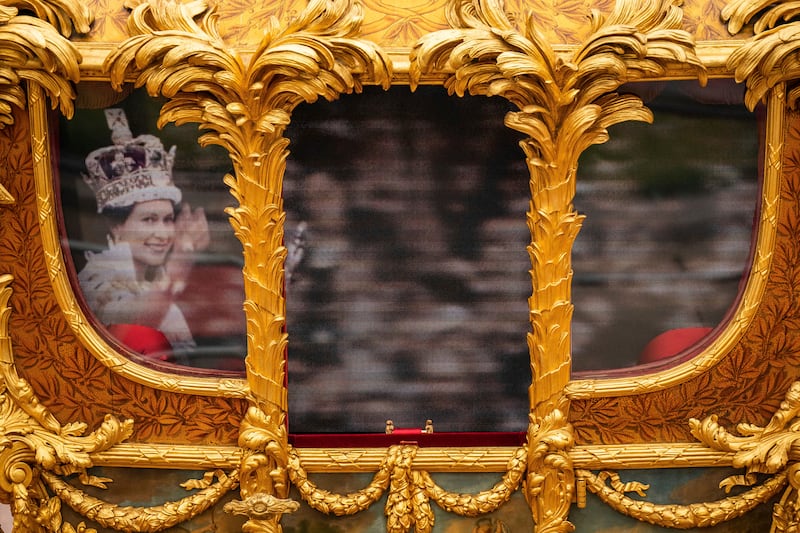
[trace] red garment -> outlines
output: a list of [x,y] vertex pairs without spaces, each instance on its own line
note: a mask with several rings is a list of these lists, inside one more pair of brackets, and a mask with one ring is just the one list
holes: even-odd
[[172,358],[172,347],[167,338],[162,332],[154,328],[133,324],[112,324],[106,329],[118,340],[127,347],[136,352],[147,357],[169,362]]

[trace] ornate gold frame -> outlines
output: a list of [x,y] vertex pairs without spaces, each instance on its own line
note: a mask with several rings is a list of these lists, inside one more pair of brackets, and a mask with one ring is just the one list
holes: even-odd
[[[182,3],[160,0],[139,3],[126,18],[128,37],[78,36],[89,32],[92,15],[80,2],[29,1],[23,5],[35,18],[0,3],[0,50],[9,60],[0,67],[0,122],[13,134],[0,140],[6,159],[30,157],[30,166],[20,173],[0,173],[0,216],[18,223],[12,236],[33,235],[12,259],[0,254],[0,489],[10,498],[19,531],[75,531],[61,514],[62,501],[103,528],[154,532],[189,520],[238,487],[241,499],[224,505],[227,512],[247,515],[244,531],[280,531],[281,516],[299,507],[288,495],[292,485],[310,507],[331,515],[359,513],[387,493],[387,531],[432,530],[432,501],[448,512],[473,517],[499,509],[518,489],[525,494],[537,531],[570,531],[569,508],[585,504],[587,489],[625,515],[667,527],[709,526],[743,515],[789,486],[774,513],[773,530],[783,531],[798,523],[796,420],[800,407],[797,380],[800,368],[758,333],[763,324],[791,330],[793,316],[769,311],[790,297],[795,286],[786,272],[798,267],[782,244],[797,240],[794,199],[800,198],[800,175],[783,165],[800,141],[789,134],[796,123],[797,40],[792,33],[792,4],[731,3],[722,11],[734,35],[759,13],[753,37],[699,41],[684,29],[684,11],[671,1],[618,0],[610,14],[593,13],[590,29],[582,25],[571,33],[578,45],[541,32],[541,14],[511,19],[499,1],[452,0],[439,10],[447,20],[405,47],[384,46],[386,34],[368,35],[362,28],[363,8],[353,0],[313,0],[287,23],[268,17],[263,36],[228,42],[215,11],[202,1]],[[528,215],[532,285],[528,342],[532,373],[527,440],[520,448],[421,448],[407,444],[381,449],[294,449],[287,440],[285,366],[282,181],[288,142],[282,135],[297,104],[359,91],[363,84],[402,84],[441,83],[453,94],[500,95],[516,105],[504,123],[528,136],[522,145],[530,173],[531,200]],[[733,76],[747,84],[748,106],[767,100],[767,131],[761,212],[751,274],[735,316],[703,354],[680,365],[634,379],[570,380],[571,247],[584,218],[572,206],[578,157],[587,146],[606,141],[608,126],[627,120],[652,120],[639,98],[615,92],[631,80]],[[167,98],[159,122],[198,123],[205,132],[198,141],[227,149],[235,171],[224,179],[239,205],[227,213],[244,250],[245,309],[248,321],[247,380],[188,378],[139,367],[114,350],[88,323],[68,283],[57,230],[46,100],[71,116],[75,83],[101,80],[116,88],[129,81]],[[753,485],[756,473],[770,475],[759,486],[714,503],[658,505],[629,498],[626,492],[643,490],[639,483],[622,484],[611,469],[732,466],[745,472],[724,481],[724,486]],[[64,481],[70,474],[100,488],[108,481],[92,475],[91,466],[209,471],[203,479],[186,482],[199,491],[178,501],[147,508],[120,507],[90,496]],[[496,485],[476,495],[451,494],[437,485],[429,472],[448,471],[502,473]],[[367,488],[342,496],[317,487],[307,472],[376,472]],[[761,382],[758,411],[747,419],[735,418],[734,394]],[[647,407],[661,427],[647,438],[626,420]],[[88,378],[76,386],[42,364],[49,359]],[[716,404],[694,403],[669,410],[701,387],[710,387]],[[17,286],[48,310],[45,318],[11,298]],[[610,417],[626,428],[609,435],[598,429]],[[760,346],[765,367],[746,354]],[[723,426],[737,422],[742,436],[730,435]],[[148,411],[137,399],[151,399],[158,412]],[[190,408],[204,411],[205,418],[185,415]],[[748,378],[728,371],[733,367],[751,372]],[[19,135],[31,141],[20,148]]]

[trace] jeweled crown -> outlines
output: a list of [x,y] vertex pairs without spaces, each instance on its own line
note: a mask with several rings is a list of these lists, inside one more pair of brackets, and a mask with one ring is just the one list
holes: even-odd
[[146,134],[135,137],[131,133],[124,110],[120,109],[106,109],[105,113],[113,145],[99,148],[88,154],[85,161],[87,173],[83,175],[84,180],[96,196],[98,214],[108,207],[127,207],[139,202],[166,199],[178,204],[181,200],[181,193],[171,180],[176,147],[172,146],[168,152],[158,137]]

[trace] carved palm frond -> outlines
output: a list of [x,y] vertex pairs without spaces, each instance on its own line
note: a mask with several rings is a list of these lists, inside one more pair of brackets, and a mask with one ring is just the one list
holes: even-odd
[[672,0],[643,3],[630,0],[620,0],[607,18],[593,13],[593,34],[569,57],[558,55],[539,33],[534,15],[527,16],[520,30],[508,19],[499,0],[452,0],[446,13],[452,28],[423,37],[412,50],[410,71],[412,86],[428,73],[444,68],[454,73],[444,82],[451,94],[501,95],[518,108],[506,116],[506,125],[528,136],[521,144],[530,166],[532,201],[529,215],[533,292],[531,303],[532,332],[529,342],[534,383],[532,407],[542,402],[549,403],[569,378],[569,325],[572,309],[569,299],[571,272],[569,253],[582,219],[572,208],[578,156],[589,146],[607,141],[609,126],[627,120],[651,121],[652,117],[637,96],[616,94],[618,87],[627,82],[663,75],[670,64],[682,64],[694,68],[702,84],[706,73],[695,53],[693,38],[681,28],[682,12]]
[[584,219],[573,208],[578,157],[589,146],[607,141],[609,126],[627,120],[651,121],[653,116],[637,96],[617,94],[617,89],[624,83],[663,75],[672,62],[695,68],[702,83],[705,79],[705,70],[695,53],[693,39],[681,27],[682,11],[670,0],[643,3],[632,0],[619,0],[608,18],[593,13],[593,34],[570,56],[558,55],[537,29],[535,15],[529,15],[520,30],[506,17],[501,0],[451,0],[446,15],[452,28],[423,37],[412,50],[410,72],[412,88],[427,74],[443,70],[454,72],[444,83],[451,94],[501,95],[518,108],[505,116],[505,125],[528,136],[521,143],[530,173],[531,198],[527,221],[531,236],[528,252],[531,260],[532,295],[529,300],[529,316],[532,330],[528,335],[531,371],[528,475],[526,490],[536,524],[542,531],[571,531],[564,500],[545,501],[553,494],[569,494],[573,488],[573,472],[567,451],[572,445],[572,429],[566,421],[569,405],[563,391],[570,378],[570,326],[573,308],[571,300],[571,248]]
[[[239,54],[224,42],[218,33],[216,16],[204,0],[182,4],[169,0],[150,0],[135,7],[129,19],[130,37],[105,61],[113,84],[119,89],[126,80],[145,87],[151,95],[164,95],[168,100],[161,110],[159,124],[196,122],[204,133],[198,140],[202,145],[215,144],[227,149],[236,172],[223,178],[239,205],[226,209],[235,234],[242,243],[245,262],[243,268],[248,344],[246,367],[254,403],[240,431],[240,444],[243,448],[241,491],[245,499],[264,492],[284,499],[288,493],[287,461],[285,355],[288,338],[285,328],[284,263],[287,252],[283,244],[285,215],[281,195],[288,141],[282,136],[295,106],[322,98],[333,100],[341,94],[360,91],[364,77],[387,88],[391,79],[391,61],[375,44],[356,39],[361,22],[361,10],[353,0],[313,0],[287,27],[272,17],[264,27],[264,37],[253,53]],[[278,517],[252,514],[246,529],[276,531]]]
[[721,18],[728,22],[728,31],[733,35],[737,33],[747,24],[760,15],[759,19],[755,21],[753,31],[757,34],[775,26],[782,20],[787,21],[797,16],[800,5],[795,1],[776,2],[769,0],[733,0],[724,7],[721,12]]
[[219,36],[214,13],[203,0],[184,4],[168,1],[139,4],[129,18],[129,31],[133,36],[107,59],[113,84],[118,88],[129,74],[136,73],[136,86],[145,85],[149,93],[162,95],[171,100],[162,111],[160,122],[196,122],[211,135],[202,137],[203,142],[221,144],[232,153],[249,154],[244,148],[250,142],[246,135],[237,135],[236,130],[269,133],[282,130],[288,122],[288,113],[301,102],[314,102],[320,97],[333,100],[341,94],[361,90],[360,76],[367,76],[387,88],[392,74],[389,62],[376,46],[350,37],[360,22],[360,10],[349,0],[334,2],[315,1],[287,28],[272,17],[266,25],[264,38],[247,65]]
[[731,34],[737,33],[747,24],[753,21],[755,36],[729,56],[727,64],[728,68],[734,71],[737,82],[746,82],[747,90],[745,100],[747,107],[752,110],[774,86],[787,81],[792,84],[787,91],[787,101],[790,107],[794,107],[800,95],[800,88],[793,83],[800,77],[800,54],[797,49],[800,38],[800,22],[796,21],[800,13],[800,3],[793,1],[772,2],[748,0],[734,0],[722,9],[722,18],[728,21],[728,29]]
[[283,325],[282,269],[285,252],[283,245],[283,213],[280,196],[287,141],[281,137],[294,107],[303,102],[313,102],[321,97],[331,101],[342,94],[361,90],[361,79],[365,76],[387,88],[391,78],[391,63],[376,45],[354,38],[361,21],[361,9],[351,0],[332,1],[315,0],[287,27],[274,18],[267,23],[260,46],[246,59],[227,46],[218,33],[215,14],[202,0],[184,4],[168,1],[143,3],[135,8],[129,20],[130,37],[106,62],[116,88],[132,76],[137,86],[145,86],[150,94],[167,96],[158,124],[196,122],[204,132],[199,143],[220,145],[229,152],[236,172],[225,179],[240,206],[228,211],[235,233],[243,243],[246,259],[245,280],[247,295],[245,307],[248,322],[249,354],[262,354],[247,363],[252,377],[269,389],[283,386],[281,375],[272,375],[276,368],[283,372],[282,362],[286,341]]
[[[54,108],[58,107],[65,116],[72,116],[74,95],[72,82],[78,82],[80,57],[76,47],[47,21],[25,15],[19,15],[15,7],[0,6],[0,127],[13,123],[12,108],[25,108],[25,96],[21,86],[23,81],[30,81],[39,84],[50,98]],[[60,17],[60,13],[44,4],[35,3],[47,16],[61,25],[60,31],[70,33],[69,21],[73,20],[79,29],[88,29],[88,15],[78,13],[75,19]]]
[[4,8],[14,8],[20,11],[28,11],[34,13],[36,17],[45,21],[55,28],[63,36],[68,38],[74,33],[88,33],[93,18],[87,5],[79,0],[4,0],[3,4]]
[[[797,80],[800,76],[800,23],[794,23],[769,29],[757,35],[744,45],[733,52],[728,58],[728,68],[734,70],[736,82],[746,82],[747,90],[744,102],[751,111],[765,95],[771,89],[779,83]],[[798,87],[790,87],[786,99],[793,108],[800,94]]]

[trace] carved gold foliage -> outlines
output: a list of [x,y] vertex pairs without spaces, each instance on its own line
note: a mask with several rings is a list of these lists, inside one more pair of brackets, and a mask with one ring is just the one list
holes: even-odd
[[797,531],[800,526],[800,499],[799,495],[800,487],[800,465],[795,463],[788,468],[787,477],[791,486],[784,493],[780,501],[773,506],[773,521],[771,531],[775,533],[788,533],[793,531]]
[[[797,53],[800,45],[800,23],[793,21],[800,13],[796,2],[766,2],[762,0],[733,0],[722,10],[722,18],[728,22],[729,33],[736,34],[748,23],[755,19],[754,28],[755,35],[729,56],[727,64],[729,69],[734,71],[737,82],[746,81],[747,90],[745,102],[751,110],[762,100],[769,90],[780,83],[796,81],[800,75],[800,64]],[[793,83],[787,92],[787,101],[790,107],[794,107],[800,95],[800,89]]]
[[453,0],[448,4],[447,17],[452,29],[424,36],[412,50],[409,73],[413,87],[424,74],[451,69],[455,72],[444,82],[450,94],[500,95],[517,107],[504,118],[507,126],[529,136],[521,144],[529,168],[531,197],[527,220],[531,238],[528,250],[531,261],[532,294],[529,304],[532,331],[527,335],[533,381],[531,387],[527,494],[539,531],[571,531],[573,526],[566,520],[574,484],[568,451],[572,444],[572,427],[565,421],[570,407],[563,390],[570,378],[570,325],[573,309],[570,292],[572,277],[571,250],[584,218],[573,207],[578,158],[587,147],[608,140],[607,127],[628,120],[652,121],[652,115],[637,96],[615,93],[622,83],[662,75],[669,64],[680,64],[696,72],[702,82],[706,73],[695,53],[693,38],[681,29],[682,11],[671,1],[645,3],[620,0],[607,18],[594,11],[591,36],[567,58],[558,55],[538,30],[536,16],[530,13],[519,28],[508,19],[499,0]]
[[272,414],[267,414],[255,406],[251,406],[241,424],[239,440],[239,444],[243,449],[240,471],[241,491],[245,501],[236,502],[225,508],[227,512],[248,515],[250,519],[242,529],[248,533],[275,531],[280,531],[278,523],[282,512],[294,510],[293,502],[287,499],[289,487],[286,465],[288,461],[288,440],[284,418],[285,414],[273,409]]
[[391,447],[381,463],[372,480],[367,487],[351,494],[339,495],[320,488],[309,480],[307,472],[303,467],[297,450],[290,448],[287,469],[290,480],[307,503],[313,508],[323,513],[341,516],[351,515],[366,509],[381,497],[390,484],[391,473],[400,457],[398,447]]
[[[796,381],[791,386],[779,408],[765,427],[742,423],[737,426],[739,435],[732,434],[718,424],[716,415],[711,415],[702,420],[690,419],[691,433],[699,440],[711,448],[734,453],[733,466],[737,468],[745,468],[748,476],[757,473],[773,474],[784,469],[790,461],[794,462],[800,459],[800,448],[794,448],[795,444],[800,442],[800,389],[800,381]],[[740,484],[745,482],[738,476],[726,481],[726,485]]]
[[186,521],[208,509],[237,484],[238,476],[236,472],[226,476],[221,470],[213,473],[219,480],[215,483],[203,483],[202,488],[195,493],[180,500],[150,507],[121,506],[109,503],[80,491],[56,476],[46,473],[41,474],[52,491],[78,513],[106,528],[124,531],[151,532],[160,531]]
[[[626,492],[636,492],[644,498],[647,486],[636,482],[620,483],[618,475],[602,471],[598,476],[587,470],[579,470],[575,473],[586,485],[589,490],[599,496],[601,500],[615,510],[638,520],[664,527],[683,529],[712,526],[743,515],[757,506],[766,502],[778,493],[786,483],[786,475],[782,474],[772,477],[762,484],[739,495],[728,497],[718,501],[706,503],[696,503],[687,505],[669,504],[655,504],[647,501],[634,499],[626,496]],[[611,486],[605,483],[608,479],[612,479]]]
[[799,473],[800,446],[800,381],[795,381],[790,387],[778,409],[773,415],[768,424],[763,427],[751,424],[742,423],[737,426],[737,434],[732,434],[719,424],[716,415],[711,415],[702,420],[692,419],[690,423],[692,434],[699,440],[711,448],[734,453],[733,466],[745,469],[745,474],[728,477],[720,484],[728,490],[736,485],[751,485],[756,481],[756,474],[775,474],[773,479],[789,480],[789,485],[780,503],[775,505],[773,531],[793,531],[798,526],[798,509],[800,509],[800,484]]
[[[87,8],[77,0],[54,3],[48,1],[26,0],[0,5],[0,128],[13,123],[12,107],[25,108],[25,98],[22,87],[23,80],[34,82],[41,86],[52,100],[53,108],[58,107],[65,116],[72,116],[74,93],[71,83],[79,80],[80,54],[68,38],[74,32],[87,32],[92,19]],[[33,11],[39,18],[19,14],[19,8]]]
[[500,1],[454,0],[448,5],[447,17],[454,29],[434,33],[422,38],[411,53],[410,77],[415,84],[424,74],[448,68],[456,70],[444,83],[451,93],[464,94],[500,95],[513,103],[519,110],[506,115],[506,125],[530,136],[522,144],[530,171],[531,203],[528,215],[533,292],[530,302],[532,330],[528,340],[534,386],[531,392],[531,409],[543,407],[541,415],[552,410],[569,378],[571,304],[570,299],[571,270],[570,251],[583,219],[573,208],[576,166],[580,153],[590,145],[605,142],[609,125],[628,120],[651,120],[651,115],[636,96],[614,93],[622,83],[662,74],[669,63],[683,63],[695,68],[702,80],[705,71],[695,54],[691,36],[680,30],[681,10],[670,1],[646,3],[621,0],[607,19],[594,13],[591,37],[568,59],[558,56],[541,34],[531,13],[520,30],[507,19]]
[[109,414],[98,429],[85,436],[86,424],[76,423],[61,425],[49,411],[38,401],[29,384],[18,376],[14,363],[9,328],[11,309],[8,304],[11,293],[12,275],[0,275],[0,418],[3,430],[0,436],[0,489],[12,495],[12,505],[15,515],[15,527],[27,531],[39,531],[40,514],[49,512],[52,520],[59,522],[53,531],[61,531],[60,517],[55,518],[54,504],[41,486],[40,475],[53,477],[79,474],[82,482],[102,487],[105,480],[88,475],[87,470],[92,466],[91,453],[106,450],[129,437],[133,426],[132,420],[120,421]]
[[[540,532],[570,532],[575,527],[566,519],[571,505],[575,485],[572,460],[568,453],[574,444],[573,430],[561,409],[557,408],[541,418],[531,412],[528,433],[528,471],[526,481],[526,496],[532,511],[534,520]],[[565,399],[561,407],[567,407],[568,403]]]
[[456,494],[446,491],[437,485],[428,473],[423,471],[415,471],[416,483],[424,487],[425,494],[444,510],[463,516],[474,517],[493,512],[510,499],[513,494],[519,487],[524,477],[527,467],[527,447],[519,447],[507,464],[507,470],[500,481],[493,487],[476,495],[464,494]]
[[524,447],[517,449],[508,463],[506,472],[498,483],[490,489],[474,495],[449,492],[438,486],[427,472],[414,469],[413,462],[418,450],[416,445],[397,445],[389,448],[373,480],[364,489],[345,495],[336,494],[318,487],[308,478],[308,474],[302,466],[297,451],[291,448],[288,466],[289,476],[305,501],[313,508],[323,513],[341,516],[351,515],[366,509],[381,498],[385,491],[389,489],[385,510],[387,517],[387,532],[405,533],[412,531],[419,533],[429,533],[434,527],[434,516],[430,503],[431,499],[445,510],[462,516],[475,517],[495,511],[510,498],[519,487],[526,473],[528,450]]
[[[132,11],[128,28],[132,36],[106,59],[112,83],[118,89],[130,74],[138,86],[146,86],[149,94],[165,96],[168,100],[161,112],[159,124],[197,122],[205,132],[198,141],[203,145],[216,144],[228,150],[236,175],[224,178],[239,205],[226,211],[244,252],[245,311],[248,330],[247,374],[256,406],[249,411],[239,442],[249,449],[242,458],[242,494],[245,498],[262,493],[284,498],[288,491],[285,468],[288,443],[283,425],[286,410],[285,357],[287,341],[282,271],[287,249],[283,246],[284,218],[281,193],[288,141],[282,135],[294,107],[303,102],[311,103],[322,97],[332,101],[341,94],[360,90],[363,77],[388,88],[391,75],[390,61],[374,44],[356,39],[361,20],[360,6],[349,0],[326,1],[315,0],[287,26],[271,17],[263,29],[263,40],[252,54],[245,58],[229,48],[219,35],[215,13],[202,0],[181,4],[169,1],[142,3]],[[279,514],[267,520],[250,520],[245,527],[253,530],[278,531]],[[252,439],[256,427],[260,437]]]

